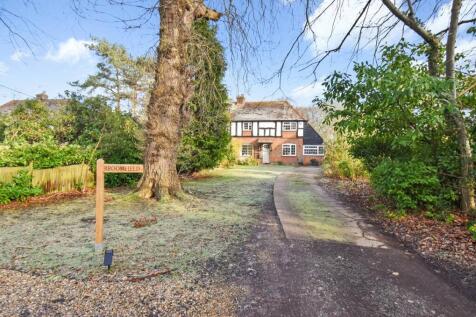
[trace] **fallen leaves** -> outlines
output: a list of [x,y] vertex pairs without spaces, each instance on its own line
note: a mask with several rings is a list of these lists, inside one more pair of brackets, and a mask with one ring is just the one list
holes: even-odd
[[154,224],[158,223],[157,222],[157,216],[145,217],[147,216],[142,216],[142,217],[135,219],[134,218],[131,222],[133,227],[136,228],[140,228]]
[[469,220],[466,215],[455,212],[453,222],[449,223],[427,218],[423,215],[410,215],[400,218],[388,219],[383,211],[377,211],[376,206],[384,206],[386,202],[378,201],[369,183],[361,180],[354,182],[347,180],[342,180],[323,178],[318,180],[322,186],[332,193],[336,193],[344,200],[353,205],[357,205],[363,210],[370,221],[380,226],[383,230],[396,236],[399,240],[430,261],[434,264],[447,270],[457,271],[462,276],[462,280],[474,279],[476,275],[476,243],[467,229]]

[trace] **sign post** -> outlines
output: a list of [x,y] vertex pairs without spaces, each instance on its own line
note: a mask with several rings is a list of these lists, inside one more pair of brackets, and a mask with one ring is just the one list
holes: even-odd
[[143,164],[105,164],[104,159],[98,159],[96,167],[96,214],[95,237],[95,248],[102,251],[104,247],[103,243],[104,237],[104,173],[143,173]]

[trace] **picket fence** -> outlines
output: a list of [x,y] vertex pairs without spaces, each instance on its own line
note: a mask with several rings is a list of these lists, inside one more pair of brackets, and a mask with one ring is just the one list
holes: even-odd
[[0,183],[10,182],[17,173],[22,170],[27,170],[32,176],[32,185],[41,187],[44,193],[61,192],[65,192],[77,189],[81,189],[94,187],[94,175],[90,170],[89,166],[85,164],[77,164],[79,165],[74,165],[45,169],[33,169],[32,165],[24,167],[0,167]]

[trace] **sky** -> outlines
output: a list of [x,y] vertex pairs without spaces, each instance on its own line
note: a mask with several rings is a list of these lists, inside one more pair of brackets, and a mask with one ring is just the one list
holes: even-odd
[[[87,1],[82,1],[80,7],[74,7],[79,1],[63,0],[33,1],[2,0],[0,4],[0,17],[11,23],[28,44],[17,37],[12,37],[5,28],[0,25],[0,105],[12,99],[32,98],[36,94],[44,91],[52,98],[71,88],[70,82],[83,80],[95,71],[98,60],[85,46],[93,37],[106,39],[111,42],[123,44],[133,56],[151,54],[158,39],[158,19],[154,12],[140,28],[128,28],[117,19],[132,19],[142,13],[142,9],[133,7],[106,6],[90,7]],[[365,5],[366,0],[339,0],[322,15],[323,10],[329,6],[333,0],[315,0],[309,9],[309,20],[317,19],[310,31],[305,32],[289,56],[281,76],[276,75],[285,57],[306,22],[303,0],[260,0],[267,5],[268,14],[266,22],[251,30],[249,38],[257,47],[250,51],[246,63],[235,57],[240,55],[236,43],[246,40],[239,36],[231,38],[233,45],[229,45],[230,34],[226,18],[218,22],[218,36],[225,48],[228,65],[225,81],[230,98],[234,99],[238,94],[244,94],[248,100],[269,100],[285,98],[298,106],[310,106],[314,97],[321,95],[324,90],[321,82],[334,71],[352,72],[352,61],[373,60],[375,45],[368,41],[375,35],[370,28],[361,33],[355,32],[351,34],[339,53],[329,55],[314,72],[312,67],[306,68],[307,63],[322,55],[323,51],[338,46],[351,24]],[[447,27],[449,22],[449,2],[444,0],[434,20],[427,20],[434,0],[425,0],[416,14],[425,21],[429,30],[438,31]],[[374,0],[367,10],[367,20],[377,21],[388,13],[378,0]],[[476,41],[466,35],[463,27],[458,38],[458,50],[469,52],[476,46]],[[388,35],[387,42],[394,43],[403,36],[410,41],[420,40],[410,31],[403,31],[400,26]],[[464,0],[463,14],[472,10],[473,0]],[[211,7],[221,10],[222,0],[205,1]],[[243,12],[248,9],[243,5],[244,1],[236,0],[238,11]],[[357,55],[353,54],[359,35],[362,43]],[[259,16],[258,8],[248,22]],[[143,0],[145,5],[153,0]],[[21,20],[13,16],[21,16]]]

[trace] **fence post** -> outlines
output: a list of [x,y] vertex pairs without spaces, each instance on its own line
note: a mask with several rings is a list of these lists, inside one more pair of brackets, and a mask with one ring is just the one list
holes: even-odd
[[97,251],[102,251],[103,247],[103,232],[104,210],[104,160],[98,158],[96,168],[96,221],[95,230],[96,230],[95,237],[95,247]]

